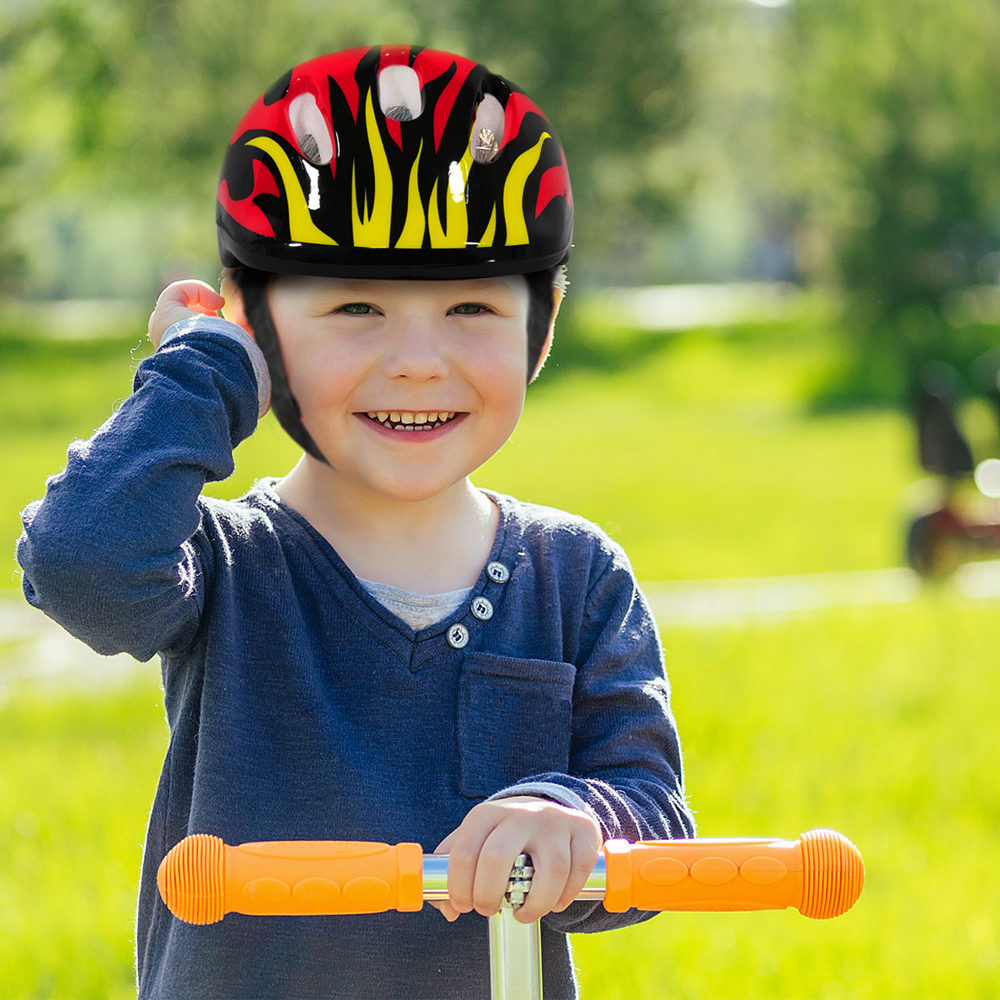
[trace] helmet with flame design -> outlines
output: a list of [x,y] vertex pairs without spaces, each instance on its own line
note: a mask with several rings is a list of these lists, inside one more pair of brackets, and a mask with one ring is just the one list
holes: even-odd
[[530,288],[528,372],[534,372],[553,311],[553,278],[570,253],[573,218],[572,195],[562,146],[541,110],[518,87],[479,64],[457,55],[415,46],[376,46],[329,54],[295,66],[255,101],[234,132],[223,164],[217,196],[217,232],[222,263],[237,270],[249,320],[268,361],[273,383],[272,404],[283,427],[311,454],[323,458],[303,425],[286,379],[263,288],[271,273],[374,278],[455,278],[525,274]]

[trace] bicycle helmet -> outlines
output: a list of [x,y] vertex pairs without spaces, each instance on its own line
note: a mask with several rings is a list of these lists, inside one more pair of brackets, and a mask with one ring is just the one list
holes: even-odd
[[552,315],[554,275],[570,254],[573,216],[572,195],[562,146],[541,110],[515,85],[463,56],[414,46],[373,46],[321,56],[290,69],[253,104],[233,133],[223,164],[217,195],[217,229],[221,263],[236,270],[249,320],[268,363],[272,381],[272,407],[285,430],[313,456],[325,460],[305,428],[287,382],[265,292],[271,273],[343,277],[440,279],[525,274],[529,284],[528,374],[536,367]]

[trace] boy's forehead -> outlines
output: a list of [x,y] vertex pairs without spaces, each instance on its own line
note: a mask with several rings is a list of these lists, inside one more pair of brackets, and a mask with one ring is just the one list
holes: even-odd
[[462,294],[515,293],[527,292],[527,281],[523,275],[513,275],[441,280],[429,279],[375,279],[293,275],[276,275],[276,282],[303,293],[330,294],[355,293],[374,294],[379,293],[411,295],[441,291],[452,294],[457,291]]

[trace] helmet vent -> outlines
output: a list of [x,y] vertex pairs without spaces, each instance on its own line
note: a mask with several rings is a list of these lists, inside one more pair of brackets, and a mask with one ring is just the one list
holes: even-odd
[[301,150],[306,159],[313,163],[320,163],[321,155],[318,144],[312,134],[306,133],[300,138],[299,142]]
[[312,94],[307,92],[296,97],[289,106],[289,119],[300,150],[304,158],[316,167],[328,164],[333,158],[335,149],[330,130]]
[[488,163],[497,157],[504,135],[505,111],[497,99],[491,95],[486,95],[480,103],[473,126],[470,143],[473,159],[479,163]]
[[410,121],[418,117],[423,109],[423,104],[419,76],[410,66],[400,65],[387,66],[380,73],[378,79],[378,91],[380,107],[386,118],[398,121]]

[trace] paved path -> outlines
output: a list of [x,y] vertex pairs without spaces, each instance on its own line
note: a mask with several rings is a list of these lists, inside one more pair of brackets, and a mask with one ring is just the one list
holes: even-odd
[[[910,569],[893,568],[879,570],[741,579],[644,583],[643,588],[662,628],[722,626],[753,622],[774,623],[827,608],[905,604],[915,600],[924,584]],[[141,664],[125,654],[111,657],[99,656],[13,593],[0,597],[0,704],[6,702],[8,687],[28,681],[34,687],[67,687],[92,691],[124,682],[141,670],[158,672],[158,663]],[[943,586],[959,600],[1000,601],[1000,560],[963,565]]]
[[[691,582],[647,583],[642,586],[662,627],[778,621],[826,608],[906,604],[916,599],[925,585],[917,574],[906,567],[878,570]],[[1000,600],[1000,564],[999,560],[963,565],[942,587],[959,600]]]

